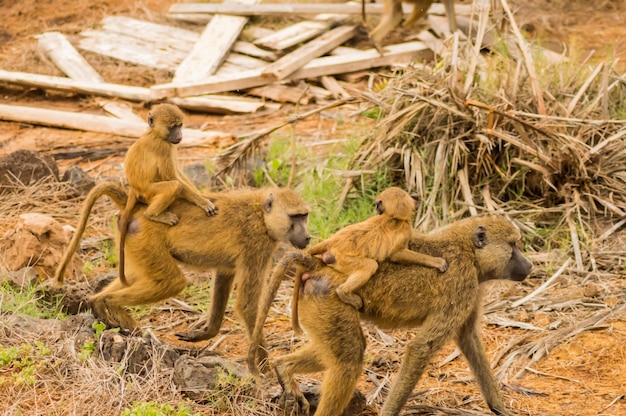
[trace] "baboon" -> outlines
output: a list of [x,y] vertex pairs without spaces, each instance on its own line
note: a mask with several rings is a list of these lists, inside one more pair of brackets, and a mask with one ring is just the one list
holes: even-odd
[[357,309],[361,308],[362,300],[353,292],[365,284],[378,268],[378,263],[387,260],[398,262],[416,264],[435,268],[442,272],[446,270],[447,265],[445,260],[409,250],[408,245],[412,232],[411,220],[418,206],[418,199],[397,187],[390,187],[379,194],[375,202],[375,207],[378,214],[359,223],[349,225],[340,230],[326,240],[310,247],[307,252],[312,255],[321,255],[322,261],[339,272],[347,275],[345,282],[338,286],[336,291],[341,300]]
[[310,339],[309,343],[293,353],[277,358],[274,368],[283,390],[288,414],[309,414],[309,406],[293,378],[294,374],[325,371],[316,416],[340,415],[349,401],[361,373],[366,341],[359,323],[362,318],[384,328],[417,327],[417,333],[407,346],[403,362],[381,411],[382,416],[398,415],[433,355],[452,337],[467,360],[489,408],[497,415],[511,415],[503,403],[481,341],[478,326],[481,302],[480,283],[493,279],[524,280],[530,272],[532,266],[517,247],[521,237],[519,229],[501,216],[484,216],[464,219],[425,235],[414,233],[409,246],[414,250],[444,257],[448,262],[448,270],[439,276],[431,267],[383,262],[373,277],[357,292],[364,301],[363,309],[358,311],[341,301],[333,289],[344,280],[335,270],[327,266],[319,259],[298,251],[287,253],[275,269],[261,301],[248,359],[251,371],[257,373],[254,360],[267,312],[285,271],[295,265],[310,276],[303,284],[299,307],[302,324]]
[[[376,27],[371,31],[370,36],[379,51],[382,50],[381,45],[384,38],[390,32],[403,20],[402,0],[383,0],[383,13],[380,21]],[[406,0],[414,5],[411,13],[407,20],[402,25],[409,28],[416,23],[427,11],[433,2],[433,0]],[[453,33],[457,27],[454,6],[454,0],[443,0],[448,17],[450,29]]]
[[148,204],[143,214],[147,219],[169,225],[175,225],[178,221],[178,217],[167,209],[178,197],[198,206],[209,216],[216,214],[217,210],[212,201],[202,196],[191,181],[182,171],[178,164],[176,144],[180,143],[182,138],[183,112],[174,104],[158,104],[152,108],[148,116],[149,129],[128,149],[124,164],[125,173],[130,188],[128,201],[120,219],[119,268],[120,281],[126,286],[124,254],[125,241],[130,215],[138,201]]
[[[148,220],[143,214],[147,208],[139,203],[135,208],[129,223],[126,247],[127,275],[130,286],[124,286],[118,278],[91,298],[93,314],[110,324],[133,330],[137,324],[123,307],[159,302],[175,295],[186,287],[187,282],[177,263],[182,263],[203,269],[210,268],[215,270],[211,308],[205,325],[195,331],[179,334],[180,339],[191,341],[205,340],[214,337],[220,329],[231,290],[236,284],[237,292],[234,309],[242,319],[250,337],[255,323],[258,300],[268,275],[275,249],[283,243],[304,249],[311,239],[306,227],[310,207],[296,192],[290,189],[268,188],[206,194],[216,203],[220,216],[208,216],[185,200],[177,199],[168,209],[180,219],[174,227]],[[57,273],[62,274],[77,245],[94,202],[101,195],[108,195],[121,210],[128,198],[122,185],[111,182],[97,184],[87,196],[78,228]]]

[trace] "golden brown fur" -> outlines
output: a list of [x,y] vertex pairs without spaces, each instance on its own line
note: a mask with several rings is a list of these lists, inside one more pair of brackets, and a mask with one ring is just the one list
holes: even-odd
[[341,275],[318,259],[303,252],[289,252],[281,261],[271,277],[265,297],[261,301],[249,354],[249,365],[254,373],[256,347],[269,307],[285,271],[294,266],[310,275],[303,285],[299,307],[302,324],[311,341],[299,350],[275,360],[275,369],[289,407],[287,414],[293,410],[308,415],[308,403],[299,391],[293,378],[294,374],[325,371],[316,416],[340,415],[353,394],[363,364],[365,341],[359,321],[365,319],[383,328],[417,327],[417,333],[407,346],[402,366],[381,411],[382,416],[398,415],[432,357],[450,338],[454,340],[468,361],[489,408],[496,414],[511,415],[504,405],[481,343],[478,327],[481,299],[480,283],[493,279],[523,280],[530,273],[531,265],[516,246],[521,237],[519,229],[501,216],[467,218],[426,235],[414,234],[409,245],[411,249],[443,257],[449,262],[447,272],[440,274],[431,268],[387,262],[382,263],[374,276],[357,292],[365,303],[360,312],[340,300],[334,290],[344,280]]
[[[208,194],[220,211],[220,216],[207,216],[193,205],[183,200],[176,200],[170,207],[170,211],[181,219],[174,227],[148,220],[143,216],[146,206],[138,205],[132,215],[126,245],[127,274],[129,286],[123,285],[118,278],[91,298],[94,315],[110,324],[133,330],[137,324],[123,307],[159,302],[175,295],[186,287],[187,281],[178,266],[178,262],[204,269],[215,269],[211,306],[206,324],[199,329],[178,335],[184,340],[193,341],[208,339],[216,335],[221,325],[231,290],[236,284],[237,292],[234,309],[243,321],[250,336],[255,323],[259,296],[265,284],[275,249],[285,243],[300,248],[305,248],[310,239],[306,228],[309,206],[299,195],[290,189],[269,188]],[[126,201],[126,193],[121,185],[108,182],[97,185],[87,197],[79,224],[85,224],[92,204],[100,195],[109,195],[122,210]],[[76,248],[70,246],[58,270],[63,271]],[[79,227],[72,241],[78,241],[85,227]]]
[[[417,207],[417,199],[398,187],[392,187],[383,191],[376,199],[375,204],[378,214],[359,223],[346,226],[326,240],[306,249],[310,255],[322,255],[322,260],[331,267],[348,276],[336,290],[339,297],[345,302],[360,310],[362,305],[360,297],[353,292],[365,284],[376,271],[379,263],[387,260],[409,264],[417,264],[435,268],[443,272],[448,267],[445,260],[409,250],[408,243],[412,233],[411,221]],[[294,329],[299,328],[295,319]]]
[[[382,41],[403,19],[402,0],[383,0],[383,13],[380,21],[376,28],[371,31],[370,36],[377,48],[381,50]],[[411,27],[425,14],[433,2],[433,0],[406,0],[414,5],[411,14],[403,24],[406,27]],[[452,32],[456,31],[456,20],[454,8],[454,0],[443,0],[448,16],[450,28]]]
[[178,220],[177,216],[171,212],[166,211],[176,198],[181,198],[198,206],[208,215],[214,215],[216,211],[215,205],[208,199],[202,196],[178,165],[176,145],[182,140],[183,113],[177,106],[170,104],[160,104],[153,107],[148,117],[149,128],[128,150],[124,164],[126,177],[130,188],[128,202],[122,213],[119,227],[120,233],[119,277],[121,282],[126,286],[124,250],[128,223],[130,216],[138,201],[149,204],[143,215],[150,220],[174,226]]

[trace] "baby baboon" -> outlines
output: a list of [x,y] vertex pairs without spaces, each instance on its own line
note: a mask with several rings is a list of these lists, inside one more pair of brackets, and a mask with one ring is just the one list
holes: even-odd
[[[383,13],[380,21],[376,28],[371,31],[370,36],[377,48],[381,51],[382,40],[403,20],[402,0],[383,0]],[[433,0],[407,0],[407,2],[413,4],[413,8],[409,17],[403,24],[406,28],[415,24],[427,11],[433,2]],[[454,7],[454,0],[443,0],[448,17],[451,32],[456,31],[456,19]]]
[[126,177],[130,188],[128,202],[122,213],[119,227],[120,231],[119,256],[119,276],[122,283],[127,286],[125,274],[124,249],[128,224],[131,213],[138,201],[149,204],[143,215],[150,220],[174,226],[178,221],[178,217],[171,212],[166,211],[176,198],[184,199],[198,206],[208,215],[214,215],[217,211],[213,202],[201,195],[189,178],[183,173],[178,164],[176,144],[180,143],[182,138],[183,113],[177,106],[170,104],[160,104],[153,107],[148,116],[148,130],[134,143],[129,147],[124,164]]
[[[278,286],[285,270],[295,265],[310,276],[303,284],[299,307],[302,323],[311,341],[300,349],[276,360],[275,370],[290,410],[308,414],[308,403],[297,387],[293,374],[326,371],[322,382],[320,402],[315,416],[339,415],[349,402],[362,369],[365,346],[365,339],[360,326],[360,319],[366,319],[383,328],[418,327],[417,333],[407,346],[403,363],[381,411],[382,416],[398,415],[433,355],[452,337],[468,361],[488,406],[497,415],[512,415],[504,406],[482,344],[478,328],[481,302],[480,283],[493,279],[523,280],[530,273],[531,265],[516,246],[521,237],[519,229],[503,217],[487,216],[464,219],[426,235],[414,234],[409,245],[411,249],[447,258],[448,270],[439,276],[432,268],[388,262],[383,262],[373,277],[357,292],[364,300],[363,311],[358,311],[341,301],[333,289],[344,280],[341,275],[318,259],[301,252],[288,252],[275,270],[267,287],[273,289]],[[254,370],[257,339],[261,339],[259,326],[263,325],[271,300],[262,298],[249,354],[249,366]]]
[[[179,335],[182,339],[194,341],[212,338],[220,329],[231,290],[236,284],[237,292],[234,309],[243,320],[250,337],[255,324],[259,295],[265,284],[275,248],[286,243],[301,249],[308,245],[310,238],[306,226],[310,207],[297,193],[289,189],[270,188],[207,194],[219,210],[220,216],[208,216],[186,201],[178,199],[168,209],[180,219],[175,227],[145,219],[143,214],[147,208],[143,205],[136,206],[129,223],[126,247],[127,275],[130,286],[125,286],[117,279],[91,298],[94,315],[110,324],[133,330],[137,324],[123,307],[159,302],[175,295],[186,287],[187,281],[178,266],[178,262],[204,269],[215,269],[211,308],[206,324],[200,329]],[[56,275],[61,275],[75,250],[94,201],[101,195],[108,195],[122,210],[126,201],[126,192],[120,184],[108,182],[97,185],[87,197],[80,221],[80,225],[73,238],[76,244],[68,249]]]
[[358,309],[362,307],[362,299],[353,292],[365,284],[376,271],[379,263],[387,260],[409,264],[417,264],[438,269],[443,273],[447,266],[446,260],[409,250],[408,245],[412,232],[411,220],[418,204],[417,199],[398,187],[392,187],[385,190],[376,198],[375,205],[378,215],[369,218],[365,221],[347,226],[336,233],[326,240],[306,249],[310,255],[321,255],[322,261],[339,272],[348,275],[345,281],[335,289],[340,299]]

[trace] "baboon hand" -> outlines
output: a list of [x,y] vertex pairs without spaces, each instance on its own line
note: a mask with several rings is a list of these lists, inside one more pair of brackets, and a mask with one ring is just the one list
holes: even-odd
[[202,205],[202,209],[206,212],[207,216],[212,216],[217,214],[218,210],[218,209],[215,205],[210,199],[206,199],[206,203]]
[[322,254],[321,258],[324,263],[328,265],[336,263],[336,257],[330,252],[326,252]]
[[350,292],[347,292],[340,287],[336,289],[337,296],[345,303],[350,305],[359,311],[363,306],[363,302],[362,298],[358,295]]
[[179,220],[178,216],[170,212],[164,212],[158,215],[147,215],[147,211],[143,213],[145,217],[150,220],[172,226],[177,224]]

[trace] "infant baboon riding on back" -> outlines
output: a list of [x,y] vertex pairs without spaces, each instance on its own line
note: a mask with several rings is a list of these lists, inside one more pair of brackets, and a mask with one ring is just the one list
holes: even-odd
[[[391,187],[382,192],[375,201],[376,210],[378,214],[362,222],[345,227],[326,240],[313,246],[307,250],[310,255],[320,255],[323,262],[340,272],[348,275],[346,281],[337,288],[336,292],[342,301],[358,309],[362,308],[362,299],[353,292],[363,286],[377,270],[379,263],[387,260],[399,263],[420,265],[435,268],[443,273],[447,268],[447,262],[442,258],[430,256],[407,249],[413,228],[411,222],[418,203],[417,199],[398,187]],[[301,278],[306,280],[306,274]]]

